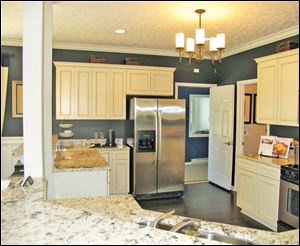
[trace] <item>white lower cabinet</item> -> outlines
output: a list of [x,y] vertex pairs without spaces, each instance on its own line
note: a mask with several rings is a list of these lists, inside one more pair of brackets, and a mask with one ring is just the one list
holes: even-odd
[[238,168],[238,183],[237,190],[238,188],[237,202],[237,206],[247,209],[249,211],[253,211],[253,213],[256,209],[256,174],[244,169]]
[[13,156],[13,152],[19,145],[23,143],[23,137],[2,137],[1,140],[1,176],[2,180],[7,178],[13,174],[15,170],[15,166],[19,160],[20,157],[16,156]]
[[279,186],[280,182],[277,181],[263,176],[257,175],[257,212],[260,217],[267,221],[269,221],[274,224],[278,223],[277,222],[278,217],[279,195]]
[[275,231],[277,231],[278,210],[279,202],[280,169],[280,167],[274,167],[254,161],[247,160],[243,158],[238,158],[237,169],[237,206],[241,208],[241,212],[256,220]]
[[109,194],[115,195],[118,194],[128,194],[129,192],[129,150],[127,149],[119,149],[115,148],[117,149],[107,150],[100,150],[100,153],[106,160],[110,165],[109,186]]

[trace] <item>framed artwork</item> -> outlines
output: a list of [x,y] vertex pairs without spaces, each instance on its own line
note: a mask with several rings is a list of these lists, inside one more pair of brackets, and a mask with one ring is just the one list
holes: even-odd
[[250,94],[246,93],[244,97],[244,124],[251,124],[251,119],[252,103],[252,94]]
[[17,81],[13,80],[12,83],[12,117],[18,118],[23,117],[23,88],[22,81]]
[[256,103],[257,98],[257,94],[254,94],[253,107],[253,124],[257,124],[256,119],[256,109],[257,101]]

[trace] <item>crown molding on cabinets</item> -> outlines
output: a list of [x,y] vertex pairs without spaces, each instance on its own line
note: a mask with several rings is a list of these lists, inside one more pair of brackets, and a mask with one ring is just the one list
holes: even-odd
[[2,39],[1,37],[1,46],[9,46],[22,47],[23,45],[22,40],[18,39]]
[[[57,42],[53,42],[53,48],[56,49],[74,50],[89,51],[111,52],[116,53],[124,53],[137,54],[162,56],[177,57],[178,55],[174,47],[174,51],[170,50],[164,50],[143,48],[127,47],[122,47],[101,45],[83,44],[71,43]],[[299,25],[292,27],[270,35],[255,40],[244,44],[236,48],[229,50],[225,50],[222,56],[223,58],[230,56],[261,46],[284,39],[289,37],[294,36],[299,34]],[[1,45],[8,46],[22,46],[22,40],[18,39],[1,39]]]

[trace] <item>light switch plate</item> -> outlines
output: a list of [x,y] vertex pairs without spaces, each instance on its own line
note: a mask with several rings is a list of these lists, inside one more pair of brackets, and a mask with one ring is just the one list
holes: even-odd
[[194,68],[194,73],[199,73],[199,69],[198,68]]

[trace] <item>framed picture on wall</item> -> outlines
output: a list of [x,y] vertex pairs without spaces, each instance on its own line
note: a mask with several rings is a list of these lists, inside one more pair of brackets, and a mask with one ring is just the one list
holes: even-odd
[[257,98],[257,94],[254,94],[253,105],[253,124],[257,124],[256,119],[256,107],[257,103],[256,102]]
[[244,97],[244,124],[251,124],[251,119],[252,103],[252,94],[250,94],[246,93]]
[[17,81],[13,80],[12,83],[12,117],[23,117],[23,88],[22,81]]

